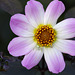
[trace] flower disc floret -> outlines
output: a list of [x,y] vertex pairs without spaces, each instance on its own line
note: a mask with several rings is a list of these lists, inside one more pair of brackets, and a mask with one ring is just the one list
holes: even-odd
[[34,35],[35,40],[36,40],[38,45],[41,46],[45,46],[49,47],[52,46],[52,45],[56,38],[56,31],[50,26],[44,25],[42,26],[37,29],[36,30],[35,34]]

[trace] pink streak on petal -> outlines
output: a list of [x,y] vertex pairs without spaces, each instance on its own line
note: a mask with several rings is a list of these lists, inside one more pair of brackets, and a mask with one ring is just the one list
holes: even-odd
[[32,1],[36,1],[34,0],[29,0]]
[[56,1],[60,1],[58,0],[53,0]]
[[33,30],[33,26],[29,24],[28,23],[27,19],[26,19],[25,15],[20,14],[16,14],[12,16],[10,21],[10,25],[11,29],[15,34],[19,36],[26,37],[33,36],[33,32],[32,34]]
[[41,59],[43,55],[43,54],[42,50],[35,48],[35,49],[30,52],[30,53],[25,56],[21,63],[22,63],[22,65],[28,69],[30,69],[38,64]]
[[45,25],[48,24],[50,24],[54,26],[56,24],[57,20],[62,13],[64,12],[65,8],[64,4],[60,1],[55,0],[51,2],[48,6],[45,13],[44,21]]
[[54,27],[54,28],[57,32],[57,37],[63,39],[65,39],[75,37],[75,18],[71,18],[64,20],[60,22],[55,26]]
[[26,16],[28,19],[31,25],[34,25],[32,26],[36,27],[40,24],[43,24],[44,22],[44,11],[43,7],[41,3],[37,1],[28,1],[26,7],[25,5],[25,10]]
[[49,71],[53,72],[54,73],[58,74],[58,73],[63,71],[65,67],[65,64],[62,53],[56,49],[54,48],[47,48],[49,49],[44,49],[44,52],[45,60],[47,64]]
[[57,49],[64,53],[71,54],[69,55],[75,56],[75,41],[73,40],[66,40],[58,39],[54,45]]
[[27,38],[17,37],[15,38],[9,43],[8,48],[9,53],[14,56],[21,56],[29,53],[36,45],[36,43],[34,43],[32,38]]

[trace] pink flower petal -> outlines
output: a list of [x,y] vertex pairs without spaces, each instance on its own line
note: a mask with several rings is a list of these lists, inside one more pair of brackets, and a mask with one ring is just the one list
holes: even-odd
[[14,56],[21,56],[29,53],[36,45],[36,43],[32,41],[34,40],[31,38],[27,38],[17,37],[15,38],[9,43],[8,48],[9,53]]
[[57,20],[62,13],[64,12],[65,8],[64,4],[60,1],[55,0],[51,2],[47,8],[45,14],[44,21],[45,25],[48,24],[50,24],[54,26],[55,25],[56,25]]
[[64,20],[59,23],[53,27],[55,28],[53,29],[56,29],[57,33],[57,37],[63,39],[65,39],[75,37],[75,18],[70,18],[65,20]]
[[43,24],[44,22],[44,11],[43,7],[41,3],[37,1],[31,0],[32,1],[28,1],[27,4],[25,8],[25,12],[28,19],[31,25],[34,25],[32,26],[36,27],[40,24]]
[[30,1],[34,1],[36,0],[32,0]]
[[19,36],[28,37],[33,36],[33,29],[34,27],[32,25],[28,24],[28,22],[25,16],[26,15],[19,14],[15,14],[15,15],[11,17],[10,24],[11,29],[15,34]]
[[75,56],[75,41],[73,40],[65,40],[57,39],[56,43],[54,45],[57,49],[64,53],[71,54],[69,55]]
[[49,71],[53,72],[54,73],[58,73],[64,70],[65,66],[65,64],[62,53],[56,49],[54,48],[50,48],[46,49],[45,47],[44,52],[45,60],[47,64]]
[[35,48],[35,49],[30,52],[30,53],[25,56],[21,63],[22,63],[22,65],[28,69],[30,69],[38,64],[41,59],[43,55],[43,53],[41,49],[37,48]]

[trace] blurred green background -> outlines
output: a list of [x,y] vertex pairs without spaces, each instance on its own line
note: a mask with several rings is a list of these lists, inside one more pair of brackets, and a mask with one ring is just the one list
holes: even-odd
[[[5,55],[9,55],[7,48],[8,45],[11,40],[12,39],[17,35],[14,35],[14,34],[11,30],[9,25],[10,19],[13,14],[19,13],[23,13],[24,15],[24,12],[25,6],[28,0],[0,0],[0,52],[4,52]],[[40,75],[40,72],[33,69],[32,70],[28,70],[22,67],[20,63],[20,61],[16,61],[16,62],[9,63],[10,68],[9,69],[7,72],[0,72],[0,75],[17,75],[15,74],[20,75]],[[58,20],[59,21],[60,21],[67,18],[75,18],[75,0],[59,0],[62,1],[65,5],[66,9],[64,13],[62,14]],[[57,75],[75,75],[75,64],[71,64],[71,63],[66,61],[66,66],[65,70],[61,73]],[[52,0],[37,0],[39,1],[43,4],[45,11],[48,5]],[[47,71],[45,74],[46,75],[56,75],[54,74],[53,74]]]

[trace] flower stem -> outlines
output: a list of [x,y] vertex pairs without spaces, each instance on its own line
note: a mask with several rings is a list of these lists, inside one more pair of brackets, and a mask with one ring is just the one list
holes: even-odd
[[42,62],[42,68],[41,75],[45,75],[44,66],[45,64],[44,57],[43,55]]
[[44,72],[41,72],[41,75],[45,75]]

